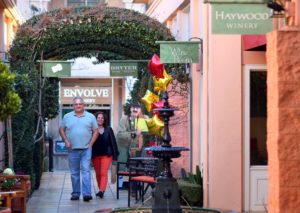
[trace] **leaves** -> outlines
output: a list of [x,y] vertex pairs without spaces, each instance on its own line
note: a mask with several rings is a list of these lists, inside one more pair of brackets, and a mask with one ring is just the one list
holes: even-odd
[[[41,117],[43,119],[43,123],[49,119],[56,117],[59,111],[58,82],[57,78],[46,79],[42,78],[40,67],[36,60],[62,60],[73,59],[79,57],[95,57],[101,62],[109,60],[144,59],[148,59],[152,54],[157,53],[159,49],[159,45],[154,42],[157,40],[174,40],[169,30],[161,23],[135,11],[118,8],[111,8],[100,5],[92,8],[82,8],[78,9],[70,8],[64,8],[59,10],[55,10],[33,17],[25,23],[19,28],[11,47],[10,52],[10,59],[11,69],[15,76],[15,88],[22,98],[22,110],[13,119],[13,124],[14,162],[14,168],[20,170],[32,176],[32,186],[39,181],[40,158],[38,157],[41,152],[37,145],[34,145],[36,127],[39,131],[38,134],[43,135],[42,128],[37,128],[36,125]],[[135,91],[139,90],[141,84],[137,83],[135,87]],[[12,99],[10,103],[17,103],[16,99]],[[144,72],[140,77],[147,76],[147,72]],[[145,91],[145,88],[139,91]]]
[[10,115],[14,115],[15,114],[20,110],[21,106],[21,100],[19,96],[15,91],[14,89],[14,85],[15,75],[12,74],[4,63],[0,60],[0,95],[1,93],[0,100],[0,120],[3,121]]

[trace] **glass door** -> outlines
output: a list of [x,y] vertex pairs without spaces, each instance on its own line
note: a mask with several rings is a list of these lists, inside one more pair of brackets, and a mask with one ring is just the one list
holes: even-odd
[[265,66],[246,66],[245,73],[245,98],[244,135],[245,173],[244,171],[245,181],[245,188],[244,192],[245,196],[245,211],[259,211],[264,212],[267,208],[268,182],[268,161],[266,145],[267,133],[267,74]]

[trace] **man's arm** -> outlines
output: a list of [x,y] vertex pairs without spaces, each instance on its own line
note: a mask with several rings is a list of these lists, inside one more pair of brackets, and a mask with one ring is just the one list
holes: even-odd
[[65,143],[65,144],[67,148],[71,148],[72,145],[71,144],[68,140],[68,139],[65,133],[65,128],[61,127],[59,129],[59,133]]
[[93,130],[93,134],[91,139],[89,143],[89,147],[91,148],[96,140],[99,134],[98,129],[98,128],[94,129]]

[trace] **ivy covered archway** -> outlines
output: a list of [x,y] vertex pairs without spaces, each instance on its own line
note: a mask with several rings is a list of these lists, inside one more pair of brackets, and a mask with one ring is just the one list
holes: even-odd
[[44,140],[44,122],[48,119],[54,118],[58,113],[58,79],[52,78],[42,78],[40,66],[37,62],[39,60],[63,60],[72,59],[78,57],[95,57],[101,62],[108,60],[150,59],[153,54],[159,52],[159,46],[154,42],[158,40],[174,40],[169,30],[163,25],[157,21],[137,12],[130,10],[118,8],[111,8],[100,5],[92,8],[65,8],[48,12],[32,18],[20,27],[10,50],[11,62],[11,69],[17,76],[16,88],[19,94],[22,98],[22,110],[13,118],[14,166],[15,170],[23,172],[32,175],[33,187],[38,187],[41,173],[42,173],[42,143],[38,143]]

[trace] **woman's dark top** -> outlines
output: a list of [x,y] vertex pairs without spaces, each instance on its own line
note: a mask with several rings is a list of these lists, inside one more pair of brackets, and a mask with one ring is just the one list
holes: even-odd
[[113,156],[113,160],[117,161],[118,154],[119,154],[115,137],[114,133],[111,127],[105,127],[103,133],[99,135],[97,139],[93,145],[92,150],[92,158],[96,157],[97,156]]

